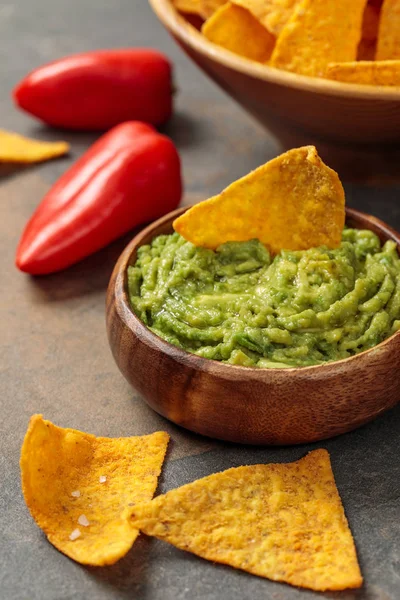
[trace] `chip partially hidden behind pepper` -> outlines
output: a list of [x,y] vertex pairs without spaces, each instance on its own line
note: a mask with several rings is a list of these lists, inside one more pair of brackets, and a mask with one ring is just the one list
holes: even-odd
[[160,496],[148,503],[135,506],[131,512],[131,522],[133,527],[211,561],[226,564],[263,577],[318,591],[337,590],[360,587],[362,583],[355,547],[333,476],[328,451],[316,450],[297,462],[286,464],[257,465],[234,468],[201,479]]
[[52,544],[60,551],[79,563],[96,566],[113,564],[128,552],[138,535],[138,530],[131,527],[124,515],[126,508],[151,499],[156,489],[169,438],[166,432],[157,432],[150,435],[125,438],[103,438],[69,428],[61,428],[35,414],[31,419],[22,447],[20,463],[23,495],[33,518]]
[[21,163],[26,164],[45,161],[51,159],[59,157],[69,152],[69,143],[62,141],[42,141],[25,137],[15,133],[0,129],[0,163]]

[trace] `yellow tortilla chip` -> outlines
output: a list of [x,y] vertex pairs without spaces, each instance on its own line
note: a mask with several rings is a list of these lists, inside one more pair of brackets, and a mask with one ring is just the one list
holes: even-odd
[[14,133],[0,129],[0,162],[31,163],[40,162],[61,156],[69,152],[69,144],[63,141],[57,142],[49,142],[30,139]]
[[138,535],[138,530],[133,529],[123,514],[127,507],[153,498],[168,442],[169,436],[162,431],[146,436],[116,439],[99,437],[71,429],[63,429],[43,419],[41,415],[34,415],[31,419],[22,447],[20,463],[23,495],[33,518],[56,548],[77,562],[96,566],[113,564],[128,552]]
[[337,173],[324,164],[313,146],[307,146],[286,152],[233,183],[218,195],[194,206],[173,222],[174,229],[187,240],[198,246],[214,249],[227,241],[245,241],[256,237],[274,253],[278,253],[281,249],[294,250],[302,250],[323,245],[336,248],[340,243],[345,217],[345,200],[343,188]]
[[278,39],[270,61],[271,66],[305,75],[323,77],[328,63],[351,61],[356,60],[358,44],[361,38],[361,29],[366,0],[352,0],[350,9],[349,0],[303,0],[296,7],[292,16],[282,31]]
[[329,456],[327,450],[316,450],[295,463],[246,466],[211,475],[160,496],[146,504],[138,505],[132,510],[131,521],[133,526],[148,534],[209,560],[229,565],[266,578],[320,591],[361,587],[362,581],[354,544],[332,473]]
[[344,63],[333,63],[328,66],[326,73],[326,77],[333,80],[350,83],[354,83],[367,85],[384,86],[400,86],[400,60],[389,60],[385,61],[368,61]]
[[302,0],[231,0],[236,4],[248,9],[260,23],[272,33],[278,35],[289,20],[293,13],[294,9]]
[[227,0],[201,0],[202,10],[201,16],[205,19],[208,19],[212,15],[221,7],[226,4]]
[[204,19],[209,18],[217,9],[225,4],[227,0],[172,0],[175,7],[178,11],[191,14],[195,14],[200,16]]
[[400,59],[400,0],[384,0],[382,7],[379,27],[376,60]]
[[203,24],[202,31],[203,35],[210,41],[230,51],[249,59],[260,62],[265,62],[270,58],[275,42],[275,37],[260,24],[250,12],[243,8],[235,5],[231,3],[227,3],[218,10]]

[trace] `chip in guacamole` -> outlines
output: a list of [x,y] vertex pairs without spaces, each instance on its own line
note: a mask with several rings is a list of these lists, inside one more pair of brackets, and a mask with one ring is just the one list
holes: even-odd
[[344,192],[337,174],[323,163],[312,146],[287,152],[231,185],[219,195],[192,208],[174,222],[175,232],[170,235],[160,235],[138,250],[136,263],[128,268],[129,297],[133,311],[153,332],[172,344],[201,357],[247,367],[278,368],[316,365],[347,358],[375,346],[400,328],[400,260],[395,242],[389,240],[383,245],[373,231],[344,228]]

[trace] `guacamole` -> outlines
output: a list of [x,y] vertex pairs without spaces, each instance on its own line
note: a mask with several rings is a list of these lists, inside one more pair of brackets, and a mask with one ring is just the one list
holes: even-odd
[[153,332],[172,344],[201,357],[249,367],[282,367],[314,365],[349,357],[374,346],[400,328],[400,262],[395,243],[389,240],[382,248],[379,238],[369,230],[344,229],[340,246],[336,250],[322,247],[301,251],[282,251],[273,258],[259,240],[225,243],[214,251],[194,246],[176,233],[156,237],[151,244],[139,248],[136,265],[128,268],[129,297],[134,312]]

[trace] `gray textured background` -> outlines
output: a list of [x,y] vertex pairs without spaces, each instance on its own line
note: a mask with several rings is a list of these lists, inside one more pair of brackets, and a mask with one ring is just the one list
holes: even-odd
[[[52,276],[33,279],[18,272],[13,265],[15,248],[23,225],[49,186],[89,144],[95,136],[59,133],[45,128],[13,108],[9,90],[26,72],[42,63],[69,53],[102,47],[155,46],[166,51],[175,62],[178,93],[174,120],[165,128],[181,151],[186,188],[186,202],[204,198],[273,156],[279,151],[272,139],[195,68],[167,36],[143,0],[18,0],[0,3],[0,126],[38,137],[53,139],[65,138],[73,144],[70,158],[27,169],[0,168],[0,271],[1,275],[0,438],[1,481],[0,488],[0,598],[5,600],[149,599],[160,600],[235,599],[307,600],[319,595],[270,582],[226,567],[217,566],[151,539],[140,538],[129,554],[114,567],[92,569],[79,566],[54,550],[32,520],[21,497],[18,462],[20,447],[30,414],[40,412],[59,425],[79,428],[99,435],[120,436],[146,433],[165,428],[173,439],[159,488],[162,492],[215,471],[248,463],[296,460],[312,447],[326,447],[331,453],[334,471],[355,538],[365,581],[363,590],[325,596],[347,600],[395,600],[400,598],[400,487],[399,446],[400,411],[399,407],[358,431],[321,444],[292,448],[247,448],[206,440],[173,426],[147,408],[118,372],[108,348],[104,324],[104,293],[114,262],[130,235],[65,272]],[[347,204],[372,212],[400,229],[400,186],[368,187],[346,183]]]

